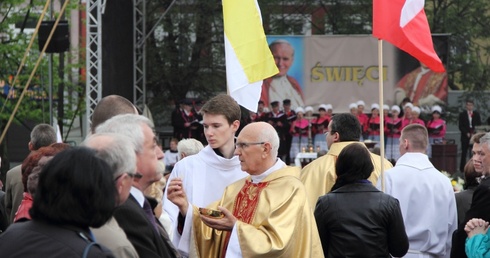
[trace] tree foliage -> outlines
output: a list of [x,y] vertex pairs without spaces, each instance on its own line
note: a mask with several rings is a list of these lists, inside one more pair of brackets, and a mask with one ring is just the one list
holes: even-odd
[[[40,55],[37,38],[29,51],[26,61],[16,82],[13,81],[32,36],[31,32],[37,23],[46,1],[34,0],[30,6],[29,1],[21,0],[2,0],[0,4],[0,76],[1,86],[15,86],[15,97],[11,99],[0,98],[0,104],[1,110],[0,119],[5,120],[9,118],[17,103],[18,99],[28,80]],[[53,109],[49,111],[49,104],[48,93],[49,89],[48,60],[48,54],[44,55],[28,87],[29,91],[20,104],[14,121],[30,120],[36,122],[49,122],[50,111],[56,118],[58,85],[63,81],[66,91],[66,98],[63,106],[66,119],[65,123],[70,123],[80,99],[83,95],[83,88],[71,77],[72,71],[76,71],[82,64],[70,64],[69,60],[75,55],[79,55],[78,51],[65,53],[64,78],[60,78],[58,69],[59,59],[59,54],[53,54],[53,87],[52,91],[54,96]],[[70,14],[69,9],[79,9],[78,2],[74,1],[69,4],[66,14]],[[44,20],[50,20],[49,14],[45,14]],[[4,94],[9,91],[4,87]],[[19,30],[24,27],[24,31]],[[55,12],[56,17],[59,14]]]

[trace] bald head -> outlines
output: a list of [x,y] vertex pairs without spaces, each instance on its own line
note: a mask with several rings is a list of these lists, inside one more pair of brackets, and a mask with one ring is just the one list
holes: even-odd
[[275,161],[277,155],[280,142],[277,132],[269,123],[263,122],[255,122],[249,124],[243,128],[238,137],[242,136],[247,138],[246,142],[265,142],[270,144],[271,148],[270,153],[270,157]]
[[272,167],[273,167],[277,160],[277,155],[279,144],[279,138],[276,131],[270,124],[263,122],[257,122],[246,125],[237,137],[235,155],[239,157],[241,169],[251,175],[260,175]]
[[95,128],[107,120],[117,115],[124,114],[139,114],[136,108],[130,101],[123,97],[118,95],[110,95],[101,99],[95,108],[92,117],[91,132],[95,134]]

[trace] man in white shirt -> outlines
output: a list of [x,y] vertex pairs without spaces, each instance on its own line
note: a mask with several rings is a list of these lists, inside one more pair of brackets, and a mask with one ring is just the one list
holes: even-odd
[[378,180],[377,187],[386,193],[391,195],[399,200],[410,245],[408,253],[405,257],[449,257],[451,248],[451,237],[453,232],[457,227],[457,211],[453,187],[447,177],[434,168],[425,152],[428,142],[428,135],[427,130],[424,126],[417,124],[412,124],[407,126],[402,130],[399,148],[402,155],[397,161],[395,167],[385,172],[385,189],[381,189],[381,180]]
[[[225,188],[230,184],[248,175],[241,170],[239,158],[234,156],[235,148],[235,134],[239,127],[241,114],[240,108],[234,99],[227,95],[222,94],[214,97],[204,104],[200,112],[203,114],[204,133],[208,144],[204,149],[197,154],[187,157],[176,163],[168,180],[169,183],[173,178],[181,178],[183,187],[190,202],[201,207],[205,207],[222,196]],[[191,234],[185,234],[191,227],[182,227],[182,218],[179,219],[179,208],[167,199],[167,187],[163,199],[163,207],[172,221],[173,243],[181,253],[187,257],[191,240],[185,237]]]

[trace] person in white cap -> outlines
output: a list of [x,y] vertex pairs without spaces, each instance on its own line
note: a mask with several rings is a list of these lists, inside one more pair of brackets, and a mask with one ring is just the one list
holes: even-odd
[[404,110],[404,115],[402,118],[402,129],[406,126],[410,124],[412,119],[412,114],[413,104],[409,102],[410,103],[407,103],[403,106]]
[[387,137],[386,138],[386,158],[394,163],[400,156],[399,147],[399,141],[401,129],[402,120],[398,116],[400,112],[400,108],[395,104],[391,109],[391,116],[386,122],[385,132]]
[[369,117],[365,114],[364,113],[365,104],[364,101],[360,100],[356,102],[358,110],[357,116],[359,120],[360,124],[361,122],[362,134],[361,141],[368,138],[368,129]]
[[426,126],[428,131],[429,137],[429,142],[427,150],[427,154],[431,159],[432,149],[432,144],[441,143],[443,140],[445,136],[446,132],[446,124],[445,120],[441,119],[442,109],[440,106],[436,105],[432,107],[432,119],[428,121]]
[[296,115],[296,120],[293,121],[291,125],[290,132],[292,136],[291,146],[289,156],[294,160],[297,155],[303,148],[306,149],[308,144],[308,129],[309,123],[308,119],[304,118],[305,111],[301,106],[295,109]]
[[380,122],[379,109],[379,105],[375,103],[371,105],[371,116],[369,119],[367,132],[368,130],[368,139],[374,141],[379,142],[375,145],[379,147],[380,135]]
[[330,104],[326,104],[327,114],[327,115],[329,118],[330,121],[333,115],[333,106]]
[[312,117],[313,115],[314,110],[312,106],[306,106],[304,110],[305,112],[304,116],[307,117]]
[[327,152],[328,148],[325,135],[324,136],[324,131],[327,129],[330,118],[327,114],[328,106],[324,104],[320,104],[319,107],[318,111],[319,113],[319,117],[312,120],[312,121],[314,136],[313,143],[314,141],[314,148],[318,151],[323,150]]
[[[359,121],[358,114],[358,107],[357,103],[351,103],[349,106],[350,114],[351,114],[358,118]],[[362,131],[363,127],[361,122],[361,135],[359,141],[364,141],[364,139],[362,133]]]
[[383,113],[385,124],[387,120],[388,122],[388,118],[391,116],[390,111],[390,106],[386,104],[384,104],[383,107]]
[[410,124],[419,124],[425,126],[425,122],[421,119],[420,118],[421,109],[417,106],[414,106],[412,110],[412,120]]
[[356,103],[353,103],[349,104],[349,110],[351,114],[357,117],[358,111],[357,105]]

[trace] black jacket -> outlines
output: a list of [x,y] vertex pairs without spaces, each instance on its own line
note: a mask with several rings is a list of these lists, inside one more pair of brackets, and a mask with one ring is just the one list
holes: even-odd
[[466,258],[465,247],[465,241],[467,237],[467,234],[464,230],[466,223],[473,218],[480,218],[486,221],[490,221],[490,178],[486,177],[475,190],[473,194],[472,201],[471,205],[469,209],[466,213],[465,218],[458,226],[458,228],[453,234],[452,241],[451,254],[451,258]]
[[108,257],[114,257],[110,251],[104,247],[99,245],[94,245],[88,247],[93,241],[88,228],[84,229],[75,227],[66,227],[54,225],[32,220],[33,221],[20,222],[12,224],[0,237],[0,253],[1,257],[51,257],[55,258],[78,257],[82,257],[86,248],[89,251],[87,257],[97,258]]
[[405,255],[408,250],[409,244],[398,200],[389,195],[382,193],[369,183],[356,183],[343,186],[319,198],[315,211],[315,216],[325,256],[326,257],[390,257],[389,254],[398,257]]
[[126,202],[115,209],[114,216],[120,226],[125,232],[129,240],[132,244],[140,257],[144,258],[163,257],[170,258],[176,256],[170,243],[166,242],[162,236],[157,234],[153,228],[153,226],[146,216],[144,211],[133,196],[131,194]]
[[468,139],[468,138],[467,134],[470,133],[473,128],[473,134],[475,131],[475,127],[481,125],[481,117],[478,111],[473,111],[472,122],[470,126],[468,115],[468,111],[466,110],[459,114],[458,125],[459,129],[461,133],[461,139]]

